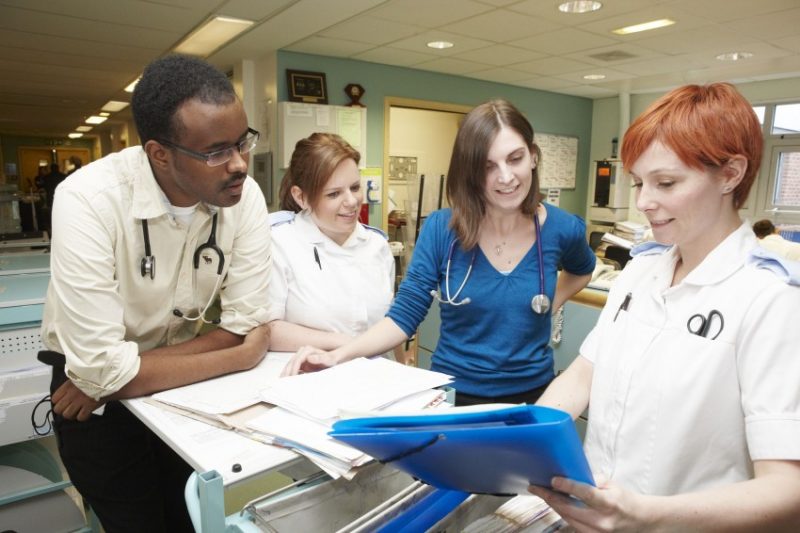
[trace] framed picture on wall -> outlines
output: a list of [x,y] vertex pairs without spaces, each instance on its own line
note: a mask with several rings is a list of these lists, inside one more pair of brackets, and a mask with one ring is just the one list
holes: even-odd
[[290,101],[309,103],[328,104],[328,96],[326,84],[326,78],[324,73],[292,70],[287,69],[287,82],[289,97]]

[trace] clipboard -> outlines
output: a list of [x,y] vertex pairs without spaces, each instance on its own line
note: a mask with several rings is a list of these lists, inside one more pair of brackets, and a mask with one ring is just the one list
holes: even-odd
[[347,419],[335,423],[329,435],[363,451],[377,460],[391,465],[437,488],[476,493],[504,495],[528,494],[528,485],[551,486],[552,476],[559,476],[594,485],[594,481],[577,432],[569,413],[541,406],[519,405],[485,410],[426,415],[391,416]]

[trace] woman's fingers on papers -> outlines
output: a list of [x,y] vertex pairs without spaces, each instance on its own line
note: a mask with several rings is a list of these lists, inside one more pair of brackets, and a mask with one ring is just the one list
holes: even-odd
[[332,358],[327,357],[327,352],[322,351],[312,346],[302,346],[295,354],[286,365],[281,375],[286,376],[296,375],[302,372],[316,371],[333,365],[328,361]]

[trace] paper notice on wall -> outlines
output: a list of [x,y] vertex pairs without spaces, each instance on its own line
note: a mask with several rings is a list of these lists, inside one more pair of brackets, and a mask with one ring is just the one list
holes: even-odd
[[361,136],[361,113],[359,108],[352,109],[346,108],[344,109],[338,109],[337,117],[339,134],[354,147],[359,147],[362,145]]
[[559,206],[561,189],[551,188],[546,190],[546,202],[550,204],[555,206]]

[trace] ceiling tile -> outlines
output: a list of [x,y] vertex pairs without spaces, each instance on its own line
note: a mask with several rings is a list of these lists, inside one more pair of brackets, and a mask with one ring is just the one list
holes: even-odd
[[575,84],[562,79],[560,79],[542,76],[516,82],[515,85],[544,90],[558,90],[567,87],[575,86]]
[[447,57],[417,64],[413,68],[458,75],[466,74],[486,69],[488,65]]
[[353,59],[399,66],[409,66],[439,58],[434,54],[429,54],[388,47],[379,47],[353,56]]
[[673,3],[674,7],[685,10],[689,13],[697,15],[714,22],[723,23],[735,20],[745,20],[755,16],[796,8],[798,4],[797,0],[760,0],[756,1],[750,0],[680,0]]
[[513,41],[508,44],[532,50],[544,52],[550,54],[565,54],[575,52],[581,50],[587,50],[615,44],[617,40],[581,30],[569,28],[564,28],[554,32],[550,32]]
[[[564,57],[600,66],[614,66],[634,62],[638,62],[650,58],[663,57],[664,55],[634,43],[625,44],[620,43],[609,46],[596,48],[565,55]],[[605,55],[617,53],[618,52],[631,57],[621,59],[617,59],[610,61],[597,57]]]
[[541,59],[512,65],[513,69],[521,70],[544,76],[549,76],[585,70],[591,67],[591,65],[578,61],[556,57],[549,57]]
[[573,26],[603,19],[655,5],[664,0],[624,0],[602,1],[603,6],[599,11],[579,14],[570,14],[559,11],[558,6],[561,2],[557,0],[546,1],[538,0],[526,0],[507,7],[507,9],[540,18],[567,26]]
[[746,19],[729,22],[729,27],[745,35],[768,40],[796,35],[800,34],[800,8],[769,14],[749,17]]
[[425,31],[422,27],[400,23],[369,16],[370,17],[358,17],[339,23],[324,30],[319,34],[326,37],[345,39],[375,44],[384,44]]
[[489,69],[473,72],[468,75],[470,77],[498,83],[510,83],[525,79],[530,79],[530,73],[509,68],[493,68]]
[[[438,56],[450,56],[492,45],[492,42],[433,30],[391,43],[392,48],[400,48],[418,52],[431,51],[435,51]],[[434,50],[426,46],[428,42],[441,40],[453,42],[455,46],[448,49]]]
[[772,45],[794,52],[800,52],[800,35],[796,35],[794,36],[784,37],[779,39],[775,39],[771,41]]
[[371,44],[324,37],[313,36],[293,44],[285,49],[292,51],[312,54],[343,57],[349,57],[373,48]]
[[[669,55],[676,55],[695,52],[699,49],[728,50],[736,50],[740,48],[739,44],[743,41],[743,36],[739,33],[725,29],[717,25],[706,25],[700,27],[664,35],[656,35],[638,40],[635,45],[640,46]],[[746,36],[744,40],[751,41]]]
[[[606,82],[633,78],[635,76],[629,73],[609,68],[594,68],[585,70],[573,72],[566,74],[555,75],[554,77],[575,83],[584,84],[593,84],[599,82]],[[602,80],[587,80],[583,79],[584,75],[601,74],[607,76]]]
[[500,66],[543,58],[546,54],[515,47],[498,44],[461,53],[453,56],[462,59]]
[[440,27],[442,30],[463,35],[473,36],[500,43],[505,43],[516,39],[520,39],[553,29],[552,24],[536,18],[505,10],[497,10]]
[[578,85],[578,86],[559,88],[559,93],[588,98],[604,98],[618,95],[619,91],[603,87],[599,87],[591,85]]
[[494,7],[469,0],[390,0],[370,12],[370,15],[377,17],[413,25],[421,25],[429,28],[433,28],[450,23],[492,10]]
[[[579,25],[578,28],[611,38],[624,43],[662,35],[673,34],[709,24],[706,20],[679,9],[674,8],[669,4],[658,4],[649,8],[634,10],[600,20]],[[613,35],[612,30],[632,25],[664,18],[675,20],[676,24],[658,29],[621,36]]]

